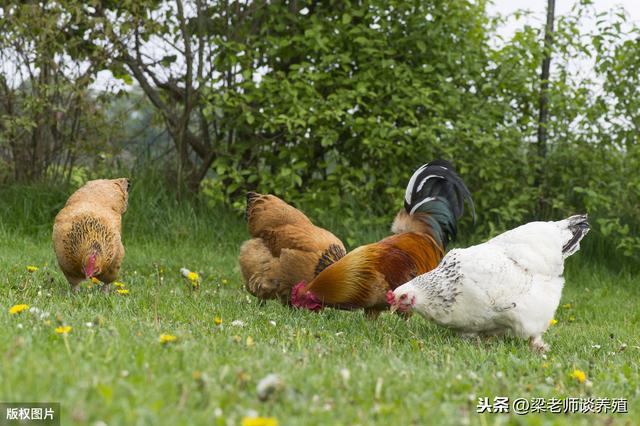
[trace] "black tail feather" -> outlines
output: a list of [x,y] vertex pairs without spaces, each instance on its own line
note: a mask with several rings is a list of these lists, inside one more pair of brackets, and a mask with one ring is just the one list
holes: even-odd
[[441,243],[445,245],[457,235],[457,220],[463,215],[465,199],[469,204],[474,222],[475,222],[475,209],[470,192],[456,171],[453,165],[447,161],[439,159],[422,166],[412,175],[406,190],[404,204],[405,210],[411,215],[420,212],[427,213],[424,220],[431,226]]
[[565,258],[571,255],[576,252],[579,248],[579,244],[583,237],[587,234],[590,229],[588,218],[586,214],[582,215],[576,215],[568,218],[569,224],[568,228],[572,232],[573,236],[563,247],[562,251]]
[[251,191],[246,193],[246,205],[245,212],[244,216],[246,222],[248,219],[249,212],[253,203],[253,202],[261,195],[255,192]]
[[316,276],[330,265],[334,263],[338,260],[346,255],[346,253],[344,249],[338,245],[332,243],[327,250],[323,253],[316,267],[315,272]]

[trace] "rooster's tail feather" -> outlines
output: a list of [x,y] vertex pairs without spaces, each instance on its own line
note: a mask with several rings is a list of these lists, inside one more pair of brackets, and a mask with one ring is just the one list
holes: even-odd
[[475,222],[475,210],[471,194],[451,163],[444,160],[435,160],[422,166],[414,172],[406,188],[404,203],[405,210],[408,215],[422,221],[432,229],[434,237],[444,246],[457,235],[457,221],[464,211],[465,199],[469,204]]
[[316,276],[325,269],[329,266],[337,261],[346,255],[346,252],[344,248],[336,244],[331,244],[325,251],[320,258],[317,265],[315,269],[315,276]]
[[251,191],[246,193],[246,205],[245,212],[244,216],[246,222],[249,220],[250,211],[253,205],[253,203],[256,199],[260,197],[260,194]]

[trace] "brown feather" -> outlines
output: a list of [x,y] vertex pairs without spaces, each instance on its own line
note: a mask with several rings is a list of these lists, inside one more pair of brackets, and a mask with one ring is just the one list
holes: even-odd
[[96,264],[96,278],[107,284],[116,280],[124,254],[124,248],[121,241],[121,214],[125,212],[128,204],[128,179],[116,179],[112,180],[98,180],[90,181],[70,196],[64,207],[56,216],[53,231],[54,248],[58,262],[65,276],[73,288],[77,289],[78,284],[86,278],[83,269],[85,260],[90,253],[97,253]]
[[411,279],[436,267],[443,255],[443,251],[428,234],[405,233],[388,237],[379,242],[359,247],[328,267],[306,286],[304,292],[311,292],[326,305],[346,309],[364,308],[371,309],[386,309],[386,293]]
[[300,281],[310,282],[320,264],[324,265],[345,252],[343,243],[330,232],[316,226],[301,212],[273,195],[263,195],[249,192],[246,214],[250,234],[253,238],[242,245],[240,252],[240,266],[247,291],[261,299],[277,298],[289,305],[291,288]]

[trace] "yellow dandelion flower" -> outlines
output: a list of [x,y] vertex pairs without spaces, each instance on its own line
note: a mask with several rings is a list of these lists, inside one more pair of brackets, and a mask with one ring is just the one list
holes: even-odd
[[558,320],[554,319],[550,319],[552,320],[549,320],[549,326],[552,326],[558,323]]
[[569,317],[569,321],[572,322],[574,322],[576,320],[575,315],[574,317],[573,315]]
[[219,317],[215,317],[214,320],[215,325],[218,326],[222,324],[222,319]]
[[13,306],[9,309],[9,313],[13,315],[20,313],[28,309],[29,309],[30,306],[26,304],[18,304]]
[[546,362],[542,364],[542,368],[546,369],[547,368],[548,368],[550,364],[547,362]]
[[250,347],[254,345],[254,340],[251,335],[246,338],[246,346]]
[[120,288],[124,288],[125,286],[125,284],[121,282],[114,282],[114,286]]
[[31,273],[32,273],[38,270],[39,268],[35,266],[31,265],[30,265],[26,267],[27,271]]
[[194,282],[199,281],[200,278],[197,272],[189,272],[187,275],[187,277],[190,281]]
[[572,305],[569,303],[568,303],[561,306],[565,309],[571,309]]
[[91,281],[92,283],[98,285],[102,283],[95,277],[91,277]]
[[177,337],[173,335],[167,334],[161,334],[159,337],[159,339],[160,343],[165,344],[176,341],[177,339]]
[[118,290],[117,288],[117,293],[123,295],[127,295],[129,294],[129,290],[128,289],[124,289],[120,288]]
[[276,418],[272,417],[244,417],[241,422],[242,426],[278,426],[278,422]]
[[226,279],[222,279],[222,284],[224,284],[224,285],[228,284],[228,280]]
[[586,374],[584,371],[577,369],[575,369],[570,375],[571,378],[577,379],[580,383],[584,383],[586,379]]
[[60,326],[55,328],[55,332],[58,334],[69,334],[72,329],[72,327],[67,325],[68,326]]

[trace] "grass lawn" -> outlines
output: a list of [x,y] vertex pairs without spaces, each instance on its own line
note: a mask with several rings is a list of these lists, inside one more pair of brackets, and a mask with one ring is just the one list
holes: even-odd
[[[311,425],[608,424],[636,425],[640,415],[640,278],[630,273],[613,271],[578,253],[567,264],[567,282],[556,320],[544,339],[552,346],[546,359],[530,351],[525,341],[496,339],[482,342],[465,340],[416,316],[407,322],[387,313],[375,321],[365,320],[361,312],[325,311],[319,314],[291,310],[273,301],[261,306],[243,290],[237,262],[238,245],[247,236],[239,219],[214,230],[176,231],[171,239],[124,235],[127,252],[120,279],[129,290],[129,295],[104,295],[95,287],[73,295],[56,264],[47,232],[29,236],[0,228],[0,401],[39,401],[62,402],[62,424],[156,425],[195,424],[240,425],[245,416],[276,417],[280,425]],[[567,397],[627,398],[629,414],[540,415],[476,414],[478,397],[538,398]],[[264,403],[257,398],[256,383],[271,372],[280,375],[285,386]],[[183,266],[199,272],[203,280],[199,291],[191,291],[178,271]],[[47,318],[37,312],[8,313],[12,305],[24,303],[50,314]],[[569,376],[576,368],[587,373],[585,384]],[[162,345],[158,338],[163,333],[177,336],[177,341]],[[73,327],[68,335],[57,334],[54,330],[60,323]],[[35,273],[26,272],[28,264],[39,268]]]

